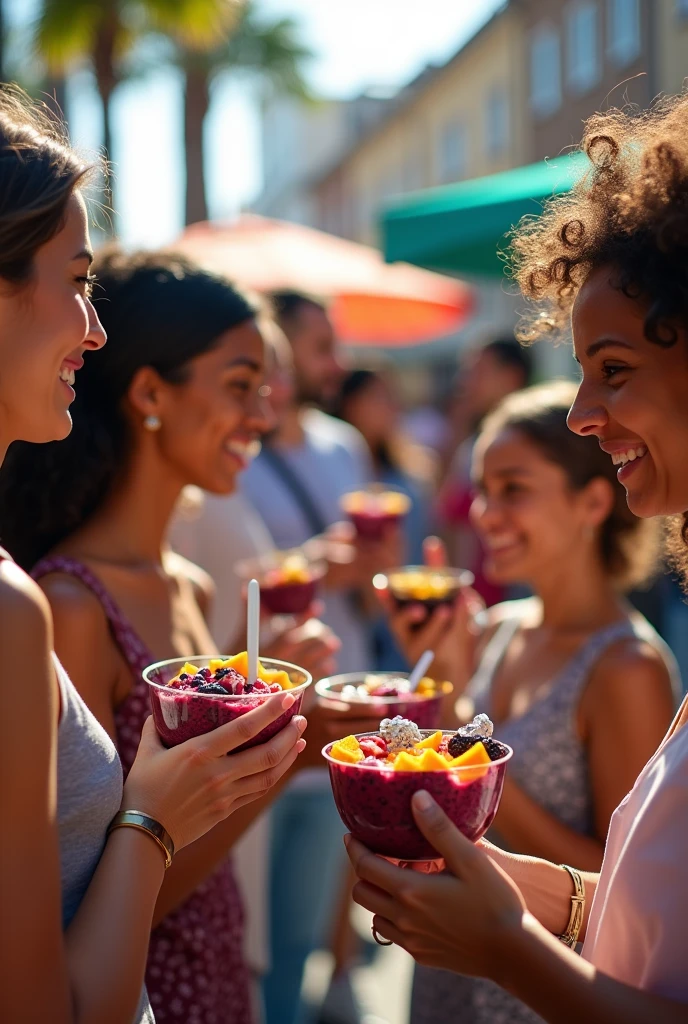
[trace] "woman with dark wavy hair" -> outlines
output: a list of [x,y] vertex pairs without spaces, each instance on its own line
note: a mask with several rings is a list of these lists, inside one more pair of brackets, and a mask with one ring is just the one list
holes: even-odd
[[[420,828],[444,858],[447,871],[441,875],[420,875],[387,863],[350,839],[347,848],[360,880],[353,895],[374,914],[376,932],[408,950],[420,963],[493,980],[552,1024],[585,1020],[593,1024],[684,1024],[688,1017],[688,974],[686,970],[686,911],[688,891],[688,697],[667,734],[612,817],[601,872],[583,872],[535,858],[510,855],[485,843],[475,847],[461,836],[427,792],[414,795],[414,812]],[[569,426],[578,434],[595,437],[617,468],[631,510],[641,517],[676,516],[675,558],[686,574],[688,543],[688,94],[662,101],[643,115],[614,111],[591,118],[582,144],[591,161],[591,171],[569,195],[550,203],[541,219],[523,225],[515,237],[516,273],[524,294],[538,305],[527,336],[571,323],[582,380],[569,416]],[[571,951],[577,941],[583,941],[582,957]]]

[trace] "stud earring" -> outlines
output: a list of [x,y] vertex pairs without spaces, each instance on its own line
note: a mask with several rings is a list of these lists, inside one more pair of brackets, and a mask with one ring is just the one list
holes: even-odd
[[150,415],[145,417],[143,424],[146,430],[153,432],[158,431],[161,427],[161,421],[159,417],[155,415]]

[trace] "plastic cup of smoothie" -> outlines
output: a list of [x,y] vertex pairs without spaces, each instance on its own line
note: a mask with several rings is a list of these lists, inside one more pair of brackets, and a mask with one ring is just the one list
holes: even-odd
[[467,570],[449,567],[435,568],[424,566],[406,566],[375,575],[373,582],[374,587],[379,590],[388,589],[397,607],[403,608],[413,604],[420,604],[431,614],[440,606],[453,604],[462,588],[471,586],[474,581],[474,574]]
[[275,550],[259,559],[240,561],[236,567],[237,574],[245,581],[255,577],[260,584],[261,602],[264,610],[274,615],[299,615],[306,611],[315,599],[319,583],[325,574],[326,566],[323,561],[310,559],[299,549],[283,551]]
[[[416,826],[411,807],[411,799],[414,793],[422,789],[430,793],[463,835],[473,842],[477,842],[489,828],[497,812],[503,787],[507,763],[513,752],[508,746],[505,757],[479,768],[469,766],[430,771],[396,771],[392,766],[381,768],[374,765],[350,764],[330,757],[331,743],[324,747],[322,753],[328,763],[334,799],[342,821],[354,837],[375,853],[403,861],[433,861],[440,856]],[[356,736],[359,741],[376,733],[367,733]],[[430,735],[431,730],[423,730],[424,737]]]
[[389,527],[401,521],[409,511],[411,503],[409,496],[402,492],[375,486],[369,488],[347,493],[341,497],[341,508],[353,524],[359,537],[364,540],[381,541]]
[[[164,745],[170,747],[211,731],[258,707],[274,694],[267,692],[254,692],[238,695],[203,694],[192,690],[181,690],[167,685],[180,673],[186,663],[190,662],[200,669],[207,667],[212,660],[226,660],[225,656],[214,655],[171,659],[153,664],[144,670],[143,677],[148,684],[152,711],[157,730]],[[312,681],[311,675],[304,669],[296,665],[275,659],[261,658],[260,663],[267,670],[284,670],[289,677],[293,687],[283,690],[294,695],[295,700],[292,706],[267,726],[255,737],[235,749],[232,753],[263,743],[278,733],[301,708],[305,691]]]
[[369,681],[384,687],[394,688],[394,682],[408,683],[408,672],[362,672],[336,675],[319,680],[315,686],[316,693],[323,701],[344,704],[350,706],[360,703],[361,712],[367,718],[392,718],[398,715],[411,719],[421,728],[436,729],[441,722],[443,698],[453,691],[451,683],[438,683],[436,692],[430,694],[405,692],[400,689],[397,695],[385,694],[356,695],[346,688],[362,686]]

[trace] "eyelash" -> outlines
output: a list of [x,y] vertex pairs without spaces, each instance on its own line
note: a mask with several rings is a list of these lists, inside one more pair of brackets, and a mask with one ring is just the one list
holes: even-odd
[[605,381],[611,381],[618,373],[623,372],[626,368],[625,366],[616,364],[604,364],[602,367],[602,374]]
[[80,283],[84,285],[85,291],[85,296],[90,299],[92,296],[94,286],[98,279],[96,275],[89,274],[85,276],[80,276],[75,279]]

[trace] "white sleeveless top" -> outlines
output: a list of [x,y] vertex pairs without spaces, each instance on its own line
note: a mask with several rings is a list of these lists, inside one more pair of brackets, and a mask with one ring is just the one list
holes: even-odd
[[612,816],[601,873],[592,906],[582,955],[602,972],[628,985],[688,1004],[688,724],[684,724],[663,745],[643,769],[633,788]]

